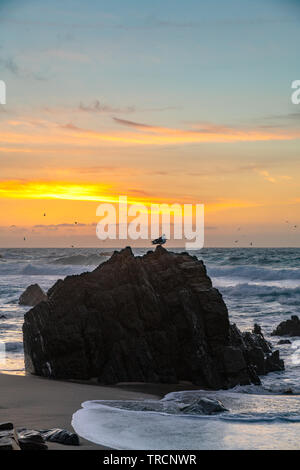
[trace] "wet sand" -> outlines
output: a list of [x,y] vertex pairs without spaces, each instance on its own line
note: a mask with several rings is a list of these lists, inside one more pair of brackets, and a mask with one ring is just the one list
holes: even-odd
[[[12,421],[16,428],[23,427],[30,429],[48,429],[56,427],[72,430],[71,421],[73,413],[79,409],[84,401],[93,400],[130,400],[157,399],[172,391],[194,388],[187,384],[178,384],[174,385],[164,384],[121,384],[114,386],[106,386],[51,380],[35,376],[19,376],[0,374],[0,422]],[[91,450],[96,449],[100,450],[106,448],[80,438],[81,443],[80,447],[49,443],[49,449],[72,450]]]

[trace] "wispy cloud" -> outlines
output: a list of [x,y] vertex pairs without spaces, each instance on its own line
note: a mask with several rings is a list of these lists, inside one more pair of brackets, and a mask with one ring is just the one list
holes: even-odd
[[167,28],[188,30],[189,29],[210,28],[213,26],[223,27],[246,26],[251,26],[288,23],[296,23],[300,21],[294,16],[260,17],[240,17],[216,20],[218,19],[204,20],[200,19],[183,21],[178,21],[167,19],[157,17],[153,15],[140,18],[139,24],[132,24],[121,22],[118,18],[106,17],[102,12],[101,16],[103,21],[92,21],[88,22],[82,21],[78,22],[37,20],[32,20],[17,18],[4,18],[0,23],[15,24],[19,26],[36,26],[56,28],[85,29],[99,29],[126,30],[161,29]]
[[279,121],[286,120],[296,120],[300,121],[300,111],[296,111],[294,112],[282,114],[277,114],[266,116],[265,119],[274,120],[281,120]]
[[47,106],[42,107],[42,111],[44,111],[50,114],[56,115],[60,114],[61,115],[66,113],[74,115],[74,113],[99,114],[130,114],[138,112],[140,113],[151,112],[161,112],[181,109],[181,106],[171,106],[143,107],[139,107],[135,105],[121,106],[116,106],[108,103],[102,100],[96,99],[88,103],[81,101],[78,105],[70,106],[51,107]]
[[158,126],[150,125],[136,122],[128,120],[121,119],[116,117],[113,117],[113,120],[117,123],[128,127],[132,127],[136,129],[154,129],[152,130],[160,129]]
[[92,113],[132,113],[136,111],[136,109],[134,106],[122,107],[116,107],[103,103],[102,103],[98,100],[96,100],[90,104],[85,104],[81,102],[78,107],[79,111],[87,112]]
[[288,175],[276,175],[276,177],[272,176],[269,172],[270,171],[258,169],[256,167],[255,171],[267,181],[274,184],[281,180],[282,181],[288,181],[292,179],[292,177]]
[[0,63],[1,67],[9,72],[15,76],[22,79],[27,78],[33,79],[39,81],[43,81],[47,80],[47,78],[43,73],[34,71],[27,68],[25,68],[19,65],[17,61],[12,57],[0,57]]
[[271,176],[269,172],[265,170],[257,170],[258,173],[267,181],[271,183],[275,183],[276,181],[276,179],[275,178]]
[[[0,139],[3,147],[20,147],[27,148],[44,147],[48,148],[60,146],[62,148],[72,148],[87,147],[96,148],[101,145],[115,146],[138,145],[150,146],[213,143],[224,143],[270,141],[283,141],[300,139],[300,129],[269,129],[238,127],[230,127],[213,123],[196,124],[187,129],[160,126],[126,120],[115,117],[112,122],[125,129],[120,129],[115,126],[98,131],[86,128],[69,121],[65,124],[42,120],[41,124],[28,119],[27,124],[22,121],[9,121],[0,128]],[[36,128],[31,130],[32,125]]]

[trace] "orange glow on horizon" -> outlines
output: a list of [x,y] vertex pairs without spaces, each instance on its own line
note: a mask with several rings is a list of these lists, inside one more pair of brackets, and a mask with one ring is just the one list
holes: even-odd
[[[40,181],[36,182],[15,180],[0,181],[0,198],[3,199],[59,200],[74,201],[83,201],[118,204],[120,195],[116,195],[116,190],[113,191],[112,185],[104,184],[82,183]],[[260,206],[256,202],[229,199],[225,200],[221,199],[217,201],[205,204],[206,210],[211,212],[221,210],[240,208],[246,208]],[[183,200],[182,202],[174,201],[174,198],[159,198],[155,196],[150,198],[140,197],[131,198],[128,194],[127,199],[127,204],[142,204],[148,208],[153,204],[200,204],[204,201]]]

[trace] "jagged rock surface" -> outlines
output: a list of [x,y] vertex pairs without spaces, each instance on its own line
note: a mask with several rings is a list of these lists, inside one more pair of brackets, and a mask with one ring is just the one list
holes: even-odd
[[57,282],[48,292],[48,301],[41,303],[26,313],[23,329],[26,370],[32,373],[55,378],[84,379],[97,378],[100,383],[109,384],[129,381],[175,383],[181,380],[186,380],[198,385],[215,389],[230,387],[240,384],[259,383],[258,374],[264,374],[272,370],[280,370],[284,367],[277,351],[273,352],[260,333],[241,333],[235,325],[230,325],[226,306],[219,291],[213,287],[202,261],[186,253],[176,254],[157,246],[155,252],[148,252],[144,257],[134,257],[130,248],[114,253],[112,257],[92,272],[68,277]]
[[290,317],[292,318],[280,323],[277,327],[272,333],[273,336],[300,336],[300,320],[298,316],[295,315]]
[[33,284],[26,288],[26,289],[20,297],[19,299],[19,303],[20,305],[31,306],[35,306],[39,303],[47,300],[47,296],[45,293],[38,284]]

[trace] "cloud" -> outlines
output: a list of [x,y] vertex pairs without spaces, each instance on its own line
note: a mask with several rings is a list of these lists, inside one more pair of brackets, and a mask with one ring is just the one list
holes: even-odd
[[61,228],[71,228],[86,227],[94,225],[95,224],[76,223],[78,224],[65,223],[62,223],[58,224],[38,224],[33,226],[33,229],[55,230],[57,230]]
[[102,103],[98,100],[95,100],[94,102],[88,105],[85,104],[81,102],[78,107],[79,111],[87,112],[92,113],[132,113],[136,111],[136,108],[133,106],[123,107],[125,108],[119,107],[113,107],[113,106]]
[[296,23],[300,20],[295,18],[289,17],[284,17],[270,18],[262,17],[260,18],[242,18],[230,19],[218,20],[196,21],[192,21],[178,22],[167,20],[157,19],[153,18],[147,21],[147,23],[150,27],[161,28],[188,29],[197,29],[205,27],[210,27],[213,25],[222,27],[223,26],[227,27],[240,26],[251,26],[273,24],[292,23]]
[[128,193],[133,195],[136,196],[150,196],[150,193],[146,191],[139,189],[130,189],[132,188],[128,189]]
[[6,58],[8,59],[0,59],[0,64],[7,70],[13,74],[17,76],[19,76],[21,72],[20,73],[20,69],[16,62],[11,58]]
[[276,178],[270,174],[267,170],[263,170],[255,169],[256,172],[260,175],[267,181],[271,183],[276,183],[281,180],[283,181],[287,181],[292,180],[292,177],[288,175],[277,175]]
[[76,106],[67,106],[53,107],[43,106],[42,111],[56,115],[66,113],[73,113],[108,114],[129,114],[137,112],[141,113],[150,112],[162,112],[166,111],[182,109],[182,106],[139,107],[134,105],[126,106],[114,106],[110,104],[103,102],[98,99],[96,99],[89,103],[85,103],[82,101]]
[[158,128],[160,127],[151,125],[139,123],[132,121],[128,120],[120,119],[116,117],[113,117],[113,120],[117,123],[129,127],[127,126],[132,127],[138,129],[160,129]]
[[272,183],[276,183],[276,179],[275,178],[271,176],[269,172],[265,170],[257,170],[258,173],[267,181]]
[[225,143],[271,141],[284,141],[300,139],[300,129],[262,129],[258,127],[232,127],[211,123],[196,123],[187,128],[174,128],[148,124],[114,117],[113,122],[125,129],[120,129],[116,127],[110,129],[106,127],[99,131],[85,128],[70,122],[64,124],[47,121],[43,121],[43,125],[31,131],[30,126],[34,124],[32,120],[27,121],[31,124],[22,130],[22,126],[7,122],[6,125],[2,125],[0,131],[0,139],[3,147],[11,146],[15,147],[20,146],[24,148],[39,148],[40,150],[58,147],[62,150],[69,148],[76,150],[80,148],[99,148],[99,146],[134,146],[138,145],[149,146],[196,144],[207,143]]
[[[195,123],[188,129],[170,128],[127,120],[113,117],[114,122],[126,127],[130,127],[139,131],[143,130],[146,136],[152,134],[158,134],[164,143],[190,143],[213,142],[233,142],[275,140],[290,140],[296,138],[300,138],[300,130],[283,130],[274,132],[266,130],[263,130],[259,127],[254,128],[236,127],[232,127],[211,123]],[[152,135],[153,143],[159,140],[159,137]],[[137,136],[143,135],[140,132]]]
[[296,23],[300,20],[294,16],[262,17],[237,17],[233,19],[230,18],[222,20],[214,19],[200,20],[175,21],[167,19],[159,18],[153,15],[149,15],[145,17],[141,17],[138,24],[128,24],[120,22],[119,18],[109,15],[101,13],[101,21],[87,22],[84,21],[76,22],[37,20],[32,20],[17,18],[6,18],[0,22],[3,24],[14,24],[27,27],[39,26],[45,28],[63,28],[97,30],[101,29],[124,30],[163,29],[168,28],[184,30],[189,29],[193,29],[217,27],[251,26],[261,25],[262,26],[270,24]]
[[78,131],[83,132],[89,132],[87,131],[86,130],[79,127],[70,122],[71,123],[62,124],[57,127],[59,127],[63,129]]
[[15,76],[22,79],[26,78],[30,78],[39,81],[43,81],[47,80],[47,77],[42,74],[43,73],[33,71],[26,68],[20,67],[16,60],[14,58],[10,57],[6,58],[0,57],[0,65],[9,72]]
[[265,119],[278,120],[286,120],[284,119],[293,120],[300,120],[300,111],[297,111],[295,112],[283,114],[273,115],[266,116]]

